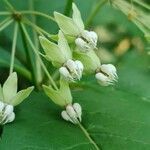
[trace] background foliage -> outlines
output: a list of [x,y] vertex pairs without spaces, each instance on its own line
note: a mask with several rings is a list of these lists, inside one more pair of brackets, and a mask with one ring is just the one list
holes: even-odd
[[[89,28],[93,29],[99,34],[99,49],[97,53],[100,57],[102,62],[107,63],[112,62],[116,64],[118,71],[119,81],[117,85],[113,87],[100,87],[91,76],[86,78],[76,84],[71,84],[74,100],[82,104],[83,112],[83,126],[101,150],[149,150],[150,144],[150,121],[149,117],[150,113],[150,77],[150,55],[149,46],[145,40],[143,32],[134,24],[119,10],[112,5],[108,3],[106,5],[102,6],[93,21],[90,23]],[[94,150],[94,147],[85,135],[83,130],[79,127],[63,121],[60,116],[61,109],[49,101],[42,91],[37,90],[22,104],[16,108],[16,119],[13,123],[9,124],[2,128],[2,131],[0,145],[0,149],[5,150],[47,150],[51,149],[58,150],[77,150],[86,149]],[[0,33],[0,80],[2,84],[8,75],[13,33],[13,24],[10,27]],[[27,64],[27,60],[20,32],[19,34],[15,63],[15,70],[20,73],[19,84],[20,88],[33,84],[32,75],[29,64]],[[54,11],[64,12],[66,1],[64,0],[58,1],[60,0],[33,0],[34,9],[48,14],[52,15]],[[94,7],[99,1],[95,0],[75,0],[75,2],[78,6],[85,21],[88,19]],[[56,24],[42,17],[38,16],[36,19],[36,23],[50,33],[54,33],[55,34],[58,28]],[[31,8],[31,1],[19,1],[13,0],[10,1],[17,10],[26,10]],[[1,11],[5,10],[6,6],[3,2],[0,2],[0,9]],[[33,38],[33,33],[30,27],[28,30]],[[51,72],[54,69],[48,64]],[[33,63],[35,63],[35,59],[32,53]],[[1,15],[0,20],[4,19]]]

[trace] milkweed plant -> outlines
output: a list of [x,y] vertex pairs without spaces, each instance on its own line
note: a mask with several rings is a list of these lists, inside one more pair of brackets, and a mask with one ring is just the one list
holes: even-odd
[[[56,104],[62,107],[61,117],[65,120],[70,122],[74,124],[79,124],[82,120],[82,106],[73,99],[69,85],[72,83],[76,83],[82,80],[82,76],[90,75],[94,76],[100,86],[110,86],[115,84],[118,80],[117,71],[116,67],[112,64],[101,64],[101,60],[97,55],[95,51],[98,47],[97,45],[98,37],[97,33],[89,29],[85,26],[81,16],[80,12],[75,3],[72,3],[72,17],[65,16],[65,15],[58,12],[54,12],[54,17],[39,12],[33,11],[18,11],[7,1],[5,1],[10,11],[8,12],[1,12],[0,15],[10,15],[0,25],[0,32],[13,22],[15,22],[14,29],[14,34],[13,39],[11,60],[10,67],[10,72],[8,77],[2,86],[0,84],[0,124],[3,125],[12,122],[15,118],[14,107],[20,104],[23,100],[27,98],[33,90],[35,86],[32,86],[17,92],[18,82],[17,76],[17,72],[14,72],[14,60],[17,40],[18,30],[20,29],[26,42],[28,43],[32,51],[36,58],[38,63],[36,72],[34,72],[31,81],[37,73],[42,69],[44,74],[48,77],[46,82],[39,78],[37,79],[42,87],[46,95]],[[25,15],[31,14],[38,15],[48,18],[53,21],[57,24],[59,28],[57,32],[57,35],[53,35],[47,32],[46,31],[30,21]],[[36,31],[37,35],[37,39],[40,43],[42,50],[38,50],[41,49],[35,45],[26,28],[26,24],[30,26]],[[59,78],[56,82],[50,73],[49,68],[44,64],[45,60],[51,63],[55,69],[57,74],[59,74]],[[122,4],[119,5],[115,0],[113,4],[121,9]],[[126,8],[124,12],[125,13],[129,12]],[[138,24],[137,20],[134,21],[141,27],[141,24]],[[35,84],[36,88],[38,86]],[[31,61],[31,58],[28,59]]]

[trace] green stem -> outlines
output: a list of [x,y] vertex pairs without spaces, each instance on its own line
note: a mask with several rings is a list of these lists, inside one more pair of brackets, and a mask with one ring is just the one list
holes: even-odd
[[108,1],[106,0],[99,0],[99,1],[95,6],[93,10],[87,19],[86,23],[86,27],[89,27],[91,24],[94,18],[97,14],[98,13],[100,8]]
[[[30,81],[32,81],[32,77],[30,71],[26,69],[26,68],[16,64],[14,66],[14,70],[16,71]],[[10,68],[10,64],[6,61],[4,61],[0,59],[0,62],[1,66],[8,68]]]
[[13,72],[14,64],[14,60],[16,47],[17,39],[18,27],[18,23],[16,22],[14,27],[14,31],[13,42],[12,46],[11,59],[10,66],[10,70],[9,74],[11,74]]
[[[42,75],[41,66],[39,62],[37,56],[35,59],[36,71],[37,78],[36,78],[38,86],[42,81],[43,77]],[[39,51],[39,42],[37,33],[35,29],[36,28],[32,28],[33,32],[33,36],[36,49]],[[30,0],[29,3],[29,8],[30,10],[34,10],[34,5],[33,0]],[[36,24],[36,16],[34,15],[30,16],[33,18],[31,18],[34,24]]]
[[53,17],[41,12],[35,11],[33,11],[29,10],[31,11],[27,10],[23,10],[25,11],[20,11],[21,14],[27,14],[32,15],[36,15],[44,17],[55,22],[55,19]]
[[0,21],[0,26],[1,26],[11,19],[10,17],[9,17],[5,19],[1,22]]
[[0,11],[0,15],[11,15],[12,13],[11,12],[3,11],[1,13]]
[[37,57],[41,65],[41,66],[43,69],[45,73],[49,79],[51,83],[56,90],[58,90],[58,88],[56,84],[49,73],[45,65],[40,57],[38,52],[36,48],[32,42],[26,29],[24,25],[24,24],[21,23],[21,26],[25,36],[26,36],[26,38],[30,45],[33,51]]
[[30,70],[32,74],[32,79],[34,82],[36,86],[36,75],[34,66],[34,62],[32,61],[34,61],[30,50],[29,50],[27,41],[23,31],[20,25],[22,39],[24,48],[25,49],[27,61],[28,67]]
[[14,7],[10,4],[8,0],[4,0],[5,4],[9,7],[12,12],[16,12],[15,11]]
[[69,17],[70,13],[72,6],[73,0],[67,0],[67,1],[64,13],[67,17],[68,15]]
[[28,25],[29,25],[33,28],[41,35],[45,34],[46,35],[49,37],[51,37],[51,33],[50,35],[49,33],[38,26],[30,21],[29,19],[25,18],[24,17],[23,22]]
[[86,129],[84,127],[81,123],[78,123],[78,124],[80,128],[83,132],[87,138],[90,142],[92,145],[93,143],[93,147],[94,146],[96,150],[100,150],[100,148],[98,146],[90,136]]
[[9,20],[3,24],[0,28],[0,31],[4,30],[4,29],[10,25],[13,21],[13,19]]

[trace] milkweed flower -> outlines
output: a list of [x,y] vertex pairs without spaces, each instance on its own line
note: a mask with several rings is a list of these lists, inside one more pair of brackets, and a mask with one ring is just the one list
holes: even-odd
[[81,119],[82,113],[82,109],[80,105],[81,104],[75,103],[72,105],[68,105],[66,106],[66,110],[63,110],[61,114],[62,118],[67,121],[69,121],[74,124],[77,124],[83,120]]
[[82,78],[82,74],[83,68],[84,68],[82,63],[80,63],[82,62],[78,60],[74,61],[70,59],[68,60],[67,61],[64,65],[64,66],[59,69],[60,74],[67,80],[70,81],[80,80],[81,76]]
[[104,64],[100,66],[100,71],[98,73],[97,72],[95,76],[99,83],[103,86],[113,85],[114,83],[115,82],[116,82],[118,78],[116,69],[114,65],[110,64]]
[[16,72],[13,72],[7,79],[4,84],[3,87],[0,84],[0,124],[3,125],[7,123],[12,122],[15,118],[14,107],[15,106],[19,105],[22,101],[28,97],[34,88],[33,86],[26,89],[22,90],[18,92],[17,93],[17,88],[18,80]]
[[80,12],[75,4],[73,2],[72,7],[73,11],[72,18],[70,18],[60,13],[56,12],[54,12],[54,16],[57,23],[59,27],[63,32],[64,34],[75,37],[75,43],[80,51],[85,52],[92,50],[96,48],[98,36],[97,35],[94,31],[91,31],[85,30],[85,27],[82,19],[81,16]]
[[46,59],[52,62],[53,65],[58,68],[60,73],[66,80],[71,81],[80,80],[81,76],[82,78],[83,67],[82,62],[78,60],[72,60],[72,53],[70,48],[62,32],[60,31],[59,30],[58,37],[58,44],[56,44],[50,41],[44,37],[40,36],[40,42],[44,50],[46,55],[45,56]]

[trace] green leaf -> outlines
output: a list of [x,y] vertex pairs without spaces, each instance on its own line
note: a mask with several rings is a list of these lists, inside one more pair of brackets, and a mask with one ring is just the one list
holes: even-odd
[[59,27],[65,34],[75,36],[79,35],[80,33],[78,28],[75,24],[72,19],[61,14],[57,12],[54,12],[54,16],[57,23]]
[[13,97],[9,103],[14,106],[18,105],[19,104],[30,95],[31,91],[32,92],[34,88],[33,86],[31,87],[27,87],[29,88],[19,91],[14,97],[14,99]]
[[[120,79],[118,84],[115,88],[109,87],[102,87],[97,84],[90,81],[87,83],[81,82],[81,86],[77,84],[73,91],[74,101],[80,103],[83,109],[83,126],[101,150],[149,150],[150,144],[150,116],[149,118],[150,110],[150,100],[149,69],[148,71],[149,57],[145,54],[135,55],[134,53],[130,53],[119,63],[118,72]],[[17,107],[16,112],[16,120],[12,123],[8,124],[4,127],[0,145],[0,149],[5,150],[12,150],[16,149],[20,150],[24,149],[35,150],[43,149],[48,150],[52,149],[57,150],[71,150],[69,149],[78,150],[96,150],[87,137],[79,127],[65,121],[60,117],[61,109],[49,102],[47,97],[42,93],[33,93],[29,99],[30,99]]]
[[84,29],[84,24],[82,19],[81,16],[80,12],[75,4],[75,3],[72,4],[73,14],[73,18],[72,16],[73,20],[80,30],[81,33]]
[[5,82],[3,86],[3,90],[4,100],[3,101],[7,103],[9,103],[10,100],[16,95],[17,91],[17,85],[18,87],[17,83],[18,81],[16,72],[14,72],[10,75],[9,76]]

